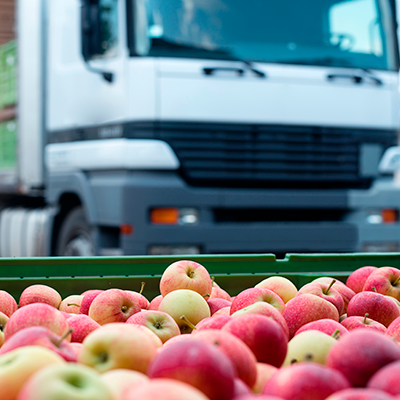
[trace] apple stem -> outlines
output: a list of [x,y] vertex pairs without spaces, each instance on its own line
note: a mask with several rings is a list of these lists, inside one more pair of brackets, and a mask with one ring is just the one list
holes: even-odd
[[210,294],[205,294],[201,296],[204,298],[209,297],[210,297]]
[[70,335],[74,330],[73,328],[69,328],[68,331],[65,332],[55,344],[55,346],[59,347],[64,339]]
[[365,313],[364,319],[363,323],[366,324],[367,322],[367,318],[369,315],[369,313]]
[[129,308],[125,305],[124,304],[121,308],[122,313],[123,312],[126,312],[128,309]]
[[145,282],[141,282],[141,288],[139,294],[143,294],[142,293],[146,284]]
[[193,278],[194,274],[194,272],[195,271],[191,270],[188,275],[190,277],[188,278]]
[[305,361],[311,362],[313,359],[313,355],[311,354],[306,354],[305,357]]
[[195,330],[197,329],[195,325],[188,320],[185,315],[183,315],[179,318],[182,320],[192,329]]
[[290,364],[292,365],[298,362],[298,360],[294,358],[292,360],[291,358]]
[[400,274],[392,284],[394,286],[398,283],[400,279]]
[[80,307],[82,306],[76,303],[67,303],[67,306],[75,306]]
[[340,331],[341,330],[337,329],[332,333],[331,337],[332,335],[332,338],[337,339],[341,338],[340,337]]
[[325,295],[328,295],[329,291],[336,281],[334,278],[331,283],[330,283],[328,287],[324,292]]
[[376,287],[372,287],[373,290],[376,294],[377,292]]

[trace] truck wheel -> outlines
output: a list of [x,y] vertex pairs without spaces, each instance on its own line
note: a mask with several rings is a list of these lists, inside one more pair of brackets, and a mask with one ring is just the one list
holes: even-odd
[[87,257],[95,255],[94,245],[90,233],[90,228],[88,223],[86,220],[84,212],[82,207],[76,207],[69,212],[63,222],[59,234],[56,254],[59,256],[78,256]]

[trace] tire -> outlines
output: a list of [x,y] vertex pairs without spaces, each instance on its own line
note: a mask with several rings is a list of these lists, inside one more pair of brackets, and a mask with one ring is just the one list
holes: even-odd
[[62,224],[59,232],[56,250],[56,256],[67,256],[69,257],[74,256],[87,257],[94,256],[95,254],[94,244],[90,232],[90,227],[86,219],[83,208],[80,206],[72,209],[66,216]]

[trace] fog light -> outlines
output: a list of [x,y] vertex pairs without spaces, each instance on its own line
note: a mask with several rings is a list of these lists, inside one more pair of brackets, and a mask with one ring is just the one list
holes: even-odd
[[200,248],[199,246],[189,245],[157,245],[155,246],[150,246],[148,252],[149,255],[189,255],[200,254]]
[[370,224],[387,224],[394,223],[398,221],[398,210],[394,209],[381,209],[383,210],[378,210],[370,211],[366,217],[366,221]]
[[197,209],[193,208],[186,208],[164,207],[150,209],[150,219],[151,223],[155,224],[178,225],[193,225],[199,223],[199,213]]

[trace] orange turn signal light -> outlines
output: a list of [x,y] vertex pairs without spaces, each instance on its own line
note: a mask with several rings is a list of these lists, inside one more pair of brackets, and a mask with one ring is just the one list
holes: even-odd
[[384,223],[393,223],[398,221],[398,211],[394,209],[384,209],[381,211],[382,221]]
[[124,224],[120,226],[120,234],[125,235],[131,235],[133,232],[133,226],[129,224]]
[[179,219],[179,211],[177,208],[169,207],[166,207],[162,208],[155,208],[151,209],[150,214],[150,219],[151,223],[156,224],[177,224]]

